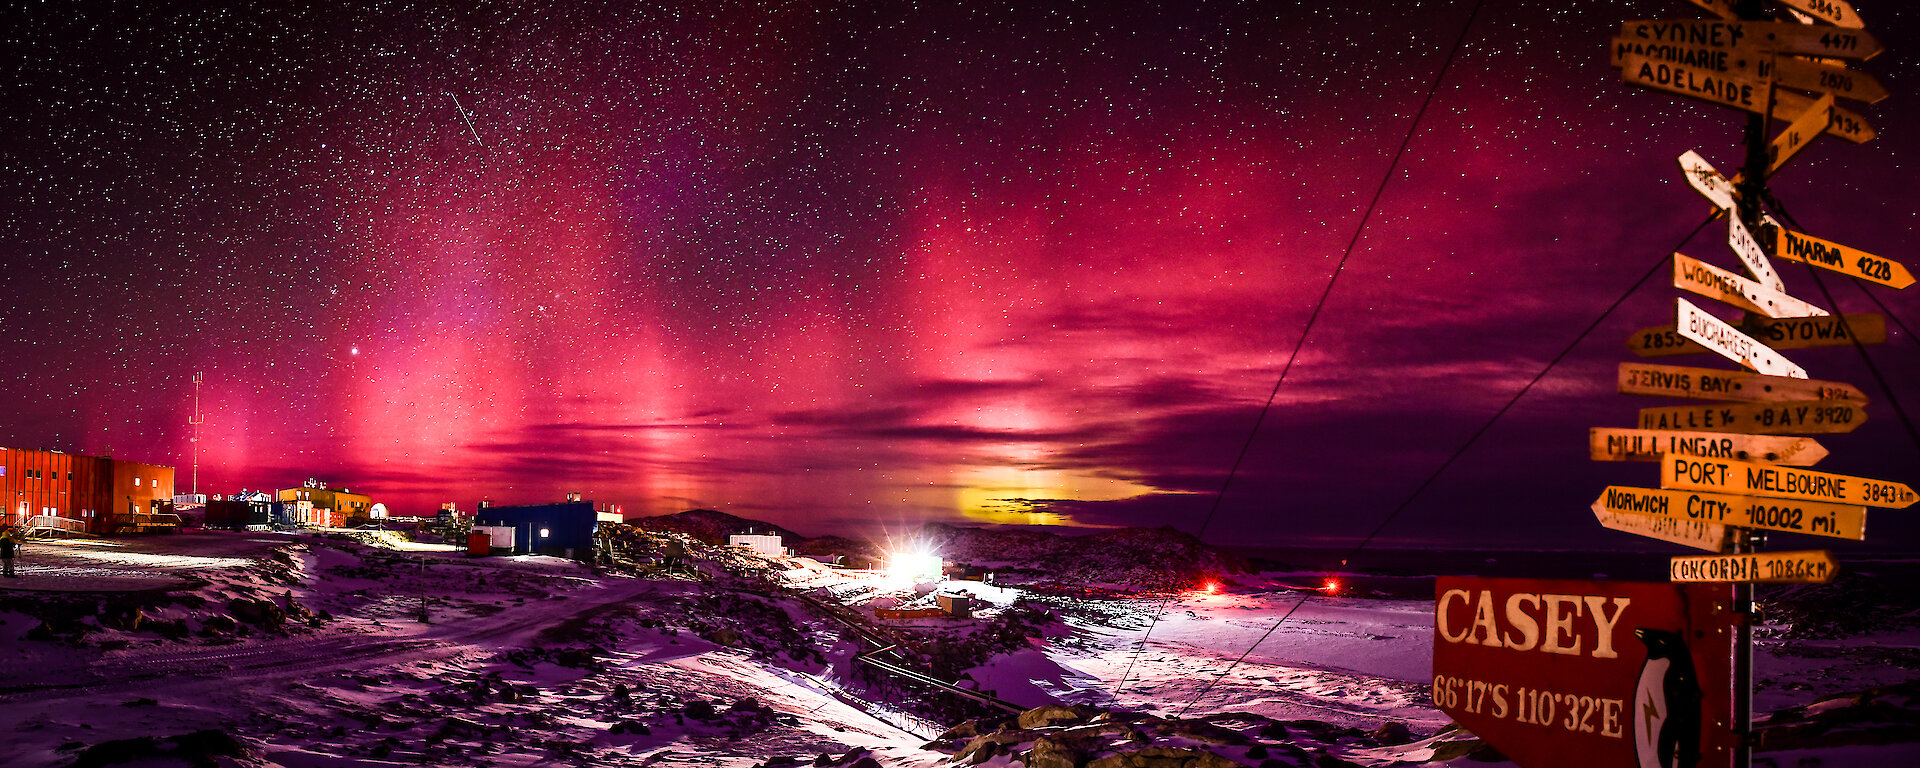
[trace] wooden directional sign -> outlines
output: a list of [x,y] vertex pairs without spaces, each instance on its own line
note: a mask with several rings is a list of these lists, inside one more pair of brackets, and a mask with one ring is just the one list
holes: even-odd
[[1738,196],[1736,187],[1695,151],[1689,150],[1678,158],[1685,179],[1692,187],[1722,211],[1730,210],[1735,207]]
[[1608,486],[1593,505],[1616,513],[1685,521],[1709,523],[1740,528],[1755,528],[1853,540],[1864,540],[1866,508],[1859,506],[1702,492]]
[[1734,0],[1690,0],[1694,5],[1713,13],[1723,19],[1732,21],[1740,18],[1733,6]]
[[1590,433],[1590,456],[1595,461],[1657,461],[1666,454],[1713,458],[1724,458],[1796,466],[1812,466],[1828,455],[1827,450],[1813,439],[1804,437],[1753,435],[1698,431],[1602,428],[1591,428]]
[[1676,252],[1674,256],[1673,283],[1675,287],[1717,300],[1742,309],[1776,318],[1789,317],[1826,316],[1829,312],[1808,303],[1735,274]]
[[1729,529],[1724,525],[1688,520],[1625,514],[1612,511],[1597,502],[1591,506],[1597,520],[1603,527],[1711,552],[1725,552],[1729,541]]
[[[1693,341],[1726,358],[1763,374],[1807,378],[1805,370],[1785,358],[1769,347],[1739,331],[1732,326],[1681,298],[1676,298],[1676,332],[1683,338]],[[1737,217],[1729,217],[1736,222]]]
[[1852,29],[1863,29],[1864,24],[1855,11],[1845,0],[1779,0],[1782,4],[1835,26]]
[[1640,409],[1638,416],[1638,426],[1643,429],[1744,433],[1749,434],[1821,434],[1850,433],[1866,420],[1865,411],[1858,404],[1844,401],[1789,401],[1774,403],[1721,403]]
[[1632,362],[1621,362],[1618,368],[1619,393],[1625,394],[1745,402],[1773,402],[1789,400],[1835,400],[1865,403],[1868,399],[1858,388],[1845,383],[1764,375],[1741,371]]
[[1806,113],[1790,124],[1768,146],[1769,162],[1768,175],[1776,171],[1824,132],[1831,121],[1834,108],[1834,97],[1831,93],[1822,95]]
[[[1877,314],[1852,315],[1823,317],[1772,319],[1747,324],[1751,335],[1777,350],[1840,346],[1884,343],[1886,339],[1885,316]],[[1652,357],[1697,354],[1710,351],[1705,347],[1683,338],[1674,325],[1645,327],[1635,332],[1628,340],[1627,347],[1639,357]]]
[[1774,245],[1770,252],[1784,259],[1800,262],[1902,290],[1915,282],[1914,277],[1904,265],[1879,256],[1774,225],[1767,228],[1767,235]]
[[[1769,114],[1772,118],[1790,122],[1799,118],[1813,107],[1814,99],[1791,91],[1775,91],[1771,109],[1767,107],[1768,81],[1677,64],[1665,63],[1643,56],[1628,54],[1622,58],[1622,79],[1629,85],[1668,92],[1757,114]],[[1860,114],[1835,107],[1831,112],[1826,132],[1854,143],[1863,143],[1876,137],[1875,131]]]
[[1717,72],[1712,70],[1658,61],[1644,56],[1629,54],[1622,57],[1621,64],[1623,81],[1630,85],[1673,93],[1758,114],[1766,113],[1767,85],[1765,81]]
[[1776,271],[1771,265],[1767,252],[1755,238],[1738,216],[1729,216],[1729,246],[1760,284],[1784,295],[1785,288]]
[[[1863,116],[1842,108],[1835,107],[1830,110],[1826,133],[1857,144],[1872,140],[1877,134]],[[1813,108],[1816,99],[1790,91],[1775,91],[1771,118],[1791,122],[1796,121]]]
[[1818,93],[1826,93],[1842,98],[1869,103],[1877,103],[1890,95],[1885,86],[1869,73],[1798,57],[1777,57],[1772,63],[1771,79],[1779,86]]
[[1670,579],[1675,582],[1726,582],[1805,583],[1822,584],[1829,583],[1838,575],[1838,564],[1827,550],[1814,551],[1771,552],[1706,556],[1674,557],[1670,565]]
[[1888,89],[1870,74],[1846,67],[1794,56],[1781,56],[1757,48],[1745,47],[1723,48],[1650,42],[1626,37],[1616,37],[1611,40],[1611,65],[1619,69],[1625,56],[1636,55],[1664,63],[1700,68],[1739,78],[1774,83],[1778,86],[1816,93],[1828,93],[1840,98],[1875,103],[1887,97]]
[[1623,24],[1621,37],[1649,42],[1724,48],[1741,47],[1759,48],[1779,53],[1860,60],[1868,59],[1884,50],[1880,43],[1863,29],[1816,26],[1778,22],[1684,19],[1628,21]]
[[1920,495],[1905,484],[1789,467],[1721,459],[1670,456],[1662,461],[1661,488],[1728,493],[1879,507],[1906,508],[1920,501]]

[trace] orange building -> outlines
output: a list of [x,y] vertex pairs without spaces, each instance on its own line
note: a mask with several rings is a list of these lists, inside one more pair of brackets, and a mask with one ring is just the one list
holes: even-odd
[[133,523],[134,516],[170,512],[174,488],[174,471],[172,467],[46,450],[0,448],[0,504],[5,504],[0,520],[10,524],[26,524],[38,517],[37,524],[63,527],[96,534],[111,534]]

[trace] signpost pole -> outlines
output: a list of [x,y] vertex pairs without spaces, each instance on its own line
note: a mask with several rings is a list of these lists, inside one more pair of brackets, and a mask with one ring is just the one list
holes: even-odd
[[[1752,715],[1751,709],[1753,668],[1752,628],[1755,618],[1754,601],[1756,586],[1751,580],[1734,584],[1734,651],[1732,681],[1731,727],[1734,733],[1733,768],[1751,768]],[[1742,177],[1736,184],[1738,194],[1735,213],[1750,232],[1763,231],[1764,215],[1762,204],[1766,194],[1766,183],[1771,167],[1768,131],[1770,116],[1764,113],[1748,115],[1744,138],[1746,153]],[[1768,19],[1763,0],[1736,0],[1734,11],[1740,18],[1750,20]],[[1745,554],[1754,552],[1753,531],[1736,528],[1733,538],[1733,552]],[[1769,81],[1767,98],[1769,111],[1772,105],[1774,87]]]

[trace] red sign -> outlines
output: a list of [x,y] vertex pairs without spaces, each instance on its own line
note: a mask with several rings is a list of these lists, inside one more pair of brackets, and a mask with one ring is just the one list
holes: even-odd
[[1457,577],[1437,579],[1433,704],[1524,768],[1618,768],[1636,766],[1731,766],[1733,756],[1731,664],[1735,640],[1730,616],[1732,585]]

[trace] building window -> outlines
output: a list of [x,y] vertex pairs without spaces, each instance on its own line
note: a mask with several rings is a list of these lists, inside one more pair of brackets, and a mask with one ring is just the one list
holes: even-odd
[[136,488],[141,486],[141,479],[136,476],[133,479],[133,484]]

